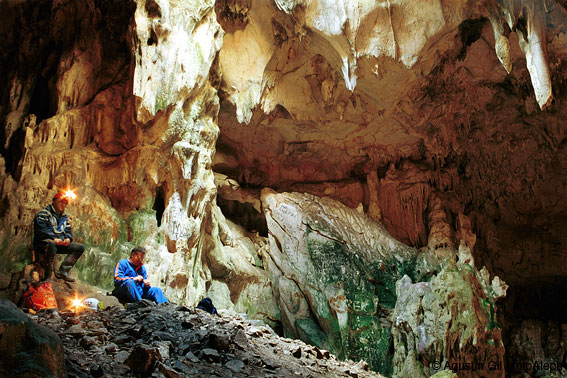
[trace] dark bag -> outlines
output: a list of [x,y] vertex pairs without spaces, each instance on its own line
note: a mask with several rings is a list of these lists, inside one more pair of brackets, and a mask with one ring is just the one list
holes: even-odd
[[207,297],[206,297],[199,302],[197,306],[198,309],[201,309],[211,314],[217,314],[217,311],[213,304],[211,299]]
[[28,289],[24,292],[23,297],[27,308],[31,310],[38,311],[44,309],[57,309],[57,303],[56,298],[51,286],[51,283],[46,281],[33,285],[29,285]]

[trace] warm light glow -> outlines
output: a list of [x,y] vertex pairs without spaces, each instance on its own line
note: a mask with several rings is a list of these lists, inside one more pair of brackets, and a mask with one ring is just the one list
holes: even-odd
[[74,200],[77,196],[72,189],[69,189],[64,192],[65,199],[66,198],[70,200]]
[[78,298],[77,294],[76,296],[75,294],[75,298],[71,300],[71,304],[70,308],[76,313],[78,313],[83,306],[82,301],[85,299],[83,298]]

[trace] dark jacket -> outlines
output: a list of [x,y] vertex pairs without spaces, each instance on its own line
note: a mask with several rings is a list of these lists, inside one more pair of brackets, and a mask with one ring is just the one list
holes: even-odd
[[71,242],[73,239],[71,225],[68,217],[65,213],[58,217],[52,205],[48,205],[37,213],[34,219],[34,237],[33,241],[34,247],[45,247],[43,240],[48,239],[52,240],[58,238],[62,240],[68,238]]

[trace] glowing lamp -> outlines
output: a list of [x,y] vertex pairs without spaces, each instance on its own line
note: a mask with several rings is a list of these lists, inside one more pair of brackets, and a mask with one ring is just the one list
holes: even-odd
[[75,193],[72,189],[69,189],[64,192],[65,199],[66,197],[68,200],[72,200],[76,199],[77,195]]
[[77,314],[80,310],[82,306],[82,300],[84,299],[79,299],[76,295],[75,298],[71,300],[71,306],[70,306],[74,313]]

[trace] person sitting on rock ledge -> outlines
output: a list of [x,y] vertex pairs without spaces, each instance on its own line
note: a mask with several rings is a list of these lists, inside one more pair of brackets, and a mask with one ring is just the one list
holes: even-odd
[[43,278],[44,282],[50,280],[53,269],[55,254],[67,254],[67,256],[61,264],[58,271],[55,271],[55,276],[66,281],[73,282],[76,280],[69,276],[69,272],[84,252],[84,245],[73,242],[72,230],[69,218],[64,212],[66,207],[69,202],[69,197],[75,194],[68,194],[59,190],[54,196],[51,204],[38,212],[34,219],[34,235],[33,240],[34,250],[38,253],[45,253],[46,261],[46,265]]
[[159,303],[169,302],[160,288],[152,287],[147,278],[147,272],[143,264],[143,260],[147,251],[143,247],[139,246],[133,248],[129,259],[120,260],[115,267],[114,276],[114,282],[115,288],[111,294],[117,297],[121,302],[134,303],[143,299],[147,299]]

